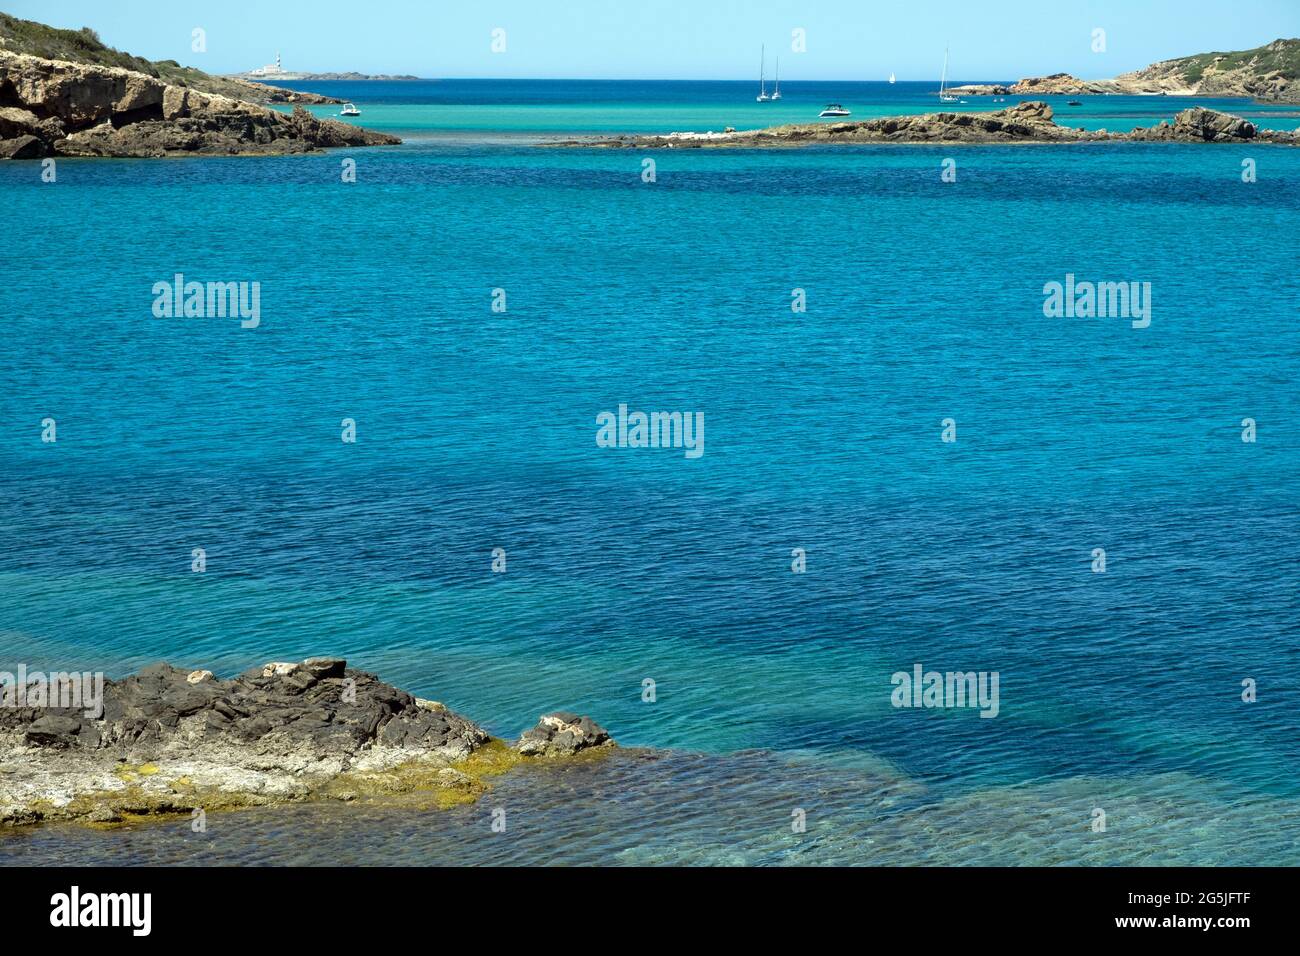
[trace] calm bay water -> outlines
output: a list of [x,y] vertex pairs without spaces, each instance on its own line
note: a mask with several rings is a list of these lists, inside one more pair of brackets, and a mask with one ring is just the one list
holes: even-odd
[[[744,85],[447,83],[313,85],[359,103],[363,123],[406,135],[403,147],[290,158],[61,162],[52,186],[27,162],[0,167],[8,230],[0,251],[9,333],[0,368],[0,667],[103,668],[114,676],[158,659],[230,673],[263,661],[333,653],[513,736],[551,708],[591,713],[623,743],[677,751],[502,781],[499,794],[536,823],[493,845],[482,806],[434,818],[316,809],[234,815],[197,850],[165,826],[109,835],[45,830],[0,840],[0,857],[241,861],[478,862],[1300,862],[1296,727],[1300,594],[1297,409],[1296,149],[1142,145],[657,152],[658,182],[642,184],[639,153],[534,148],[537,134],[741,127],[796,120],[833,98],[864,116],[916,111],[933,84],[783,87],[784,101],[760,107]],[[918,663],[937,670],[998,670],[1001,714],[892,708],[890,675]],[[235,319],[155,319],[151,286],[180,272],[193,279],[260,281],[262,326],[243,331]],[[596,448],[595,415],[618,407],[705,412],[705,454]],[[1126,319],[1044,319],[1042,285],[1066,277],[1152,283],[1152,326],[1134,330]],[[1176,98],[1084,98],[1079,125],[1144,126],[1190,104]],[[809,810],[808,834],[789,832],[794,806]],[[1093,807],[1108,810],[1109,834],[1089,832]],[[790,573],[791,548],[807,549],[807,574]],[[58,420],[58,444],[40,443],[44,417]],[[339,442],[341,419],[357,420],[357,444]],[[489,572],[494,547],[507,549],[508,573]],[[1240,441],[1242,418],[1258,420],[1259,442]],[[790,312],[791,289],[807,290],[808,313]],[[1257,160],[1258,183],[1240,181],[1242,158]],[[959,181],[940,183],[940,162],[952,155]],[[357,160],[357,183],[340,182],[342,158]],[[204,575],[189,572],[194,547],[209,553]],[[491,312],[492,289],[507,290],[509,312]],[[958,443],[939,441],[946,417],[958,421]],[[1258,702],[1240,701],[1242,679],[1258,681]],[[1095,547],[1107,549],[1107,573],[1090,573]]]
[[[778,124],[815,122],[823,106],[834,101],[850,109],[853,119],[950,110],[985,112],[1003,109],[1029,99],[1042,99],[1056,108],[1058,123],[1119,132],[1156,124],[1195,104],[1245,116],[1265,127],[1294,130],[1300,123],[1300,106],[1208,97],[1106,96],[965,97],[961,104],[940,104],[937,98],[938,80],[889,83],[882,81],[782,81],[780,101],[757,103],[758,83],[726,81],[454,80],[287,82],[278,85],[317,92],[354,101],[364,112],[355,122],[408,136],[459,137],[467,133],[497,138],[576,133],[662,133],[685,130],[755,129]],[[311,108],[319,116],[337,116],[338,107]]]

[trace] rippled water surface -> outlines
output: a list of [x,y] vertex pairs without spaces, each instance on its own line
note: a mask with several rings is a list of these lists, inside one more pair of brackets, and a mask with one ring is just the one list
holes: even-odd
[[[555,707],[591,713],[625,743],[675,752],[505,777],[489,800],[513,808],[508,839],[490,833],[484,804],[436,818],[354,807],[253,811],[224,817],[201,845],[179,824],[108,833],[37,830],[0,841],[5,858],[362,862],[1231,862],[1238,847],[1268,862],[1296,862],[1299,552],[1297,412],[1297,151],[1278,147],[1119,145],[959,150],[957,183],[939,181],[945,149],[859,148],[772,153],[659,152],[656,184],[642,183],[640,155],[439,140],[416,104],[392,104],[425,131],[400,148],[292,158],[60,162],[53,186],[28,162],[0,166],[7,221],[0,302],[9,330],[0,355],[0,667],[103,668],[115,676],[159,658],[229,674],[263,661],[331,652],[512,736]],[[1000,672],[1000,715],[891,707],[891,674],[914,666]],[[190,278],[261,282],[261,327],[246,331],[231,319],[155,319],[151,287],[179,272]],[[705,412],[705,453],[597,448],[595,415],[618,407]],[[1043,284],[1066,277],[1152,283],[1153,321],[1043,318]],[[807,549],[807,574],[790,573],[791,548]],[[339,181],[343,155],[357,159],[357,183]],[[339,442],[341,419],[357,420],[357,444]],[[39,441],[44,417],[58,420],[57,444]],[[490,573],[495,547],[507,549],[508,573]],[[1107,810],[1108,833],[1090,832],[1093,809]],[[207,572],[190,573],[194,547],[207,549]],[[1258,442],[1240,441],[1244,417],[1258,421]],[[790,312],[793,288],[807,291],[808,312]],[[1258,182],[1241,182],[1242,159],[1257,160]],[[807,834],[790,832],[797,807],[808,810]],[[946,417],[957,420],[958,442],[939,441]],[[507,290],[508,313],[490,311],[495,288]],[[1096,547],[1107,550],[1106,574],[1089,570]],[[1245,678],[1258,682],[1258,702],[1240,700]]]
[[[750,751],[725,756],[658,752],[623,753],[594,763],[526,769],[503,779],[477,806],[427,812],[329,804],[208,815],[206,831],[194,833],[189,818],[104,831],[62,825],[32,829],[0,836],[0,864],[249,865],[669,865],[1252,865],[1297,862],[1300,801],[1251,795],[1179,774],[1123,779],[1081,778],[1029,785],[985,787],[947,798],[882,767],[838,768],[804,757]],[[1106,804],[1105,831],[1093,830],[1097,802]]]

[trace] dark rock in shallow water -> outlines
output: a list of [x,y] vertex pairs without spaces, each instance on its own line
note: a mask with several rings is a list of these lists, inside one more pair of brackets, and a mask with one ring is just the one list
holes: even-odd
[[587,718],[565,713],[548,715],[513,749],[438,702],[417,698],[335,658],[321,657],[299,662],[272,662],[223,681],[207,670],[190,671],[159,662],[121,680],[104,680],[102,699],[79,707],[0,707],[0,824],[22,824],[55,819],[88,819],[107,824],[136,814],[186,812],[192,807],[220,809],[314,798],[356,799],[430,794],[434,807],[473,800],[489,786],[484,779],[506,770],[526,754],[558,756],[612,744],[606,731]]
[[[468,720],[448,712],[436,713],[418,705],[415,698],[361,671],[347,670],[345,660],[319,657],[299,664],[270,664],[229,681],[218,680],[206,671],[189,671],[158,663],[122,680],[104,682],[103,718],[93,722],[99,735],[71,740],[109,748],[136,758],[151,759],[159,754],[198,749],[231,740],[260,739],[274,733],[275,740],[266,742],[266,750],[303,751],[321,758],[347,756],[382,742],[422,750],[448,749],[465,755],[489,738],[486,732]],[[15,729],[44,741],[79,734],[85,718],[66,709],[35,718],[36,710],[0,710],[0,730]]]
[[587,717],[565,712],[555,712],[541,717],[537,725],[522,734],[515,747],[524,756],[546,756],[569,755],[600,746],[612,745],[613,741],[606,730]]

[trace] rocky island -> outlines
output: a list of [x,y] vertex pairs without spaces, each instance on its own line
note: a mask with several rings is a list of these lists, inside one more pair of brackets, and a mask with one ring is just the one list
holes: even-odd
[[1126,133],[1087,130],[1056,124],[1052,107],[1044,102],[1026,102],[995,112],[951,112],[887,117],[855,122],[841,121],[786,125],[757,130],[698,133],[682,132],[663,135],[598,137],[547,143],[551,146],[575,146],[648,149],[667,148],[764,148],[814,145],[883,143],[918,144],[1074,143],[1126,141],[1203,143],[1256,142],[1297,145],[1295,132],[1264,130],[1237,116],[1198,107],[1179,112],[1172,123],[1166,121],[1148,129],[1140,127]]
[[473,801],[491,787],[491,778],[530,761],[597,755],[615,746],[608,733],[588,718],[565,712],[547,714],[513,744],[490,736],[482,727],[437,702],[417,698],[333,657],[293,662],[271,662],[224,681],[206,670],[190,671],[159,663],[121,680],[105,680],[92,706],[49,706],[70,701],[51,685],[38,691],[36,682],[6,685],[0,713],[0,827],[62,820],[114,825],[162,814],[185,814],[313,800],[389,802],[429,809]]

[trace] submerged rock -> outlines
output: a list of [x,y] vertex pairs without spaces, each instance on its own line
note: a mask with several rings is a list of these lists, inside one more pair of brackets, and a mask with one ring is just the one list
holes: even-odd
[[588,719],[566,714],[549,715],[527,736],[535,749],[513,751],[477,724],[436,702],[417,698],[335,658],[318,657],[299,662],[272,662],[225,681],[208,672],[154,664],[125,679],[104,681],[101,707],[0,706],[0,824],[92,816],[101,823],[140,814],[222,808],[321,797],[352,801],[364,796],[432,794],[433,806],[474,799],[486,788],[484,778],[507,771],[525,753],[568,754],[610,742],[608,733]]
[[[32,158],[30,154],[78,156],[155,157],[192,153],[218,155],[306,153],[324,147],[385,145],[401,143],[398,138],[331,119],[317,119],[298,104],[289,115],[247,101],[170,84],[149,75],[120,68],[47,59],[0,50],[0,158]],[[13,140],[33,136],[39,143],[15,147]]]

